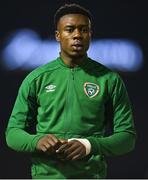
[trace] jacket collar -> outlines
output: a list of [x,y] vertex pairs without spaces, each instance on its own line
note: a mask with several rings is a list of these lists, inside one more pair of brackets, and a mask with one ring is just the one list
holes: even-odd
[[[90,60],[87,56],[86,57],[82,63],[82,64],[74,67],[74,69],[82,69],[87,66],[87,65]],[[60,57],[58,57],[57,60],[61,66],[65,67],[66,68],[70,68],[71,70],[71,67],[64,63],[63,59]]]

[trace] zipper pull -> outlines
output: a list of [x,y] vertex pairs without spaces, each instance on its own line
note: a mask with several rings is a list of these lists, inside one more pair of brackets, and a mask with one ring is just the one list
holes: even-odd
[[72,78],[74,81],[74,68],[71,68]]

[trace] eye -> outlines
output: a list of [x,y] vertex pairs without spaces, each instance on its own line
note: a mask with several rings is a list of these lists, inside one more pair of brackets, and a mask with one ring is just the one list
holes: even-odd
[[85,27],[83,27],[82,29],[81,27],[81,32],[84,33],[85,33],[89,32],[89,28]]
[[72,33],[73,32],[73,28],[66,28],[65,31],[69,33]]

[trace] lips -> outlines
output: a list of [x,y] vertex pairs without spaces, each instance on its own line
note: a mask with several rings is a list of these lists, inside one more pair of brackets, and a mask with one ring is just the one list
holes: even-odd
[[72,47],[76,50],[82,50],[83,48],[83,44],[79,42],[75,42],[77,43],[72,44]]
[[83,46],[82,41],[77,41],[79,40],[75,41],[74,41],[72,45],[81,45],[82,47],[82,44]]

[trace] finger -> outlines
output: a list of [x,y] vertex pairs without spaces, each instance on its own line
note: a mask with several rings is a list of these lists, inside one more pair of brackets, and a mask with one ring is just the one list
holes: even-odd
[[46,152],[47,150],[46,146],[42,145],[40,149],[42,150],[40,151]]
[[53,142],[52,138],[48,138],[51,137],[46,135],[45,137],[41,138],[38,142],[36,147],[37,149],[45,152],[48,148],[48,150],[52,149],[53,150],[52,148],[57,145],[53,143],[56,143],[54,142]]
[[47,142],[46,141],[43,145],[47,148],[45,149],[48,149],[52,146]]
[[80,159],[80,157],[81,156],[77,155],[73,157],[72,160],[72,161]]
[[65,143],[69,142],[68,141],[64,139],[59,139],[62,144]]
[[66,147],[64,151],[65,154],[69,154],[77,149],[77,151],[80,147],[81,148],[80,144],[76,142],[69,142],[68,145],[67,149]]
[[55,153],[55,151],[53,147],[51,146],[46,145],[42,145],[41,147],[41,151],[43,151],[45,153],[50,154]]
[[47,135],[47,139],[51,146],[55,146],[58,142],[61,142],[53,135]]
[[59,139],[57,139],[57,137],[53,135],[47,135],[47,140],[50,145],[56,150],[60,147],[62,143],[61,143]]
[[75,160],[81,159],[85,156],[82,149],[81,152],[77,155],[76,155],[72,158],[73,162]]
[[[68,160],[72,159],[76,156],[81,156],[81,149],[79,147],[78,149],[74,149],[76,150],[70,152],[70,153],[67,154],[66,159]],[[64,152],[64,154],[65,154],[65,153]]]
[[[75,147],[68,147],[64,149],[63,148],[63,153],[67,155],[68,155],[75,151],[76,149]],[[77,149],[78,150],[78,147]]]
[[66,143],[62,145],[55,151],[58,153],[63,153],[65,150],[66,149],[69,147],[68,143]]
[[48,150],[50,147],[52,147],[51,141],[49,141],[49,140],[46,136],[41,143],[41,145],[45,146]]
[[59,140],[56,136],[52,134],[49,134],[46,136],[54,142],[57,143],[59,142]]

